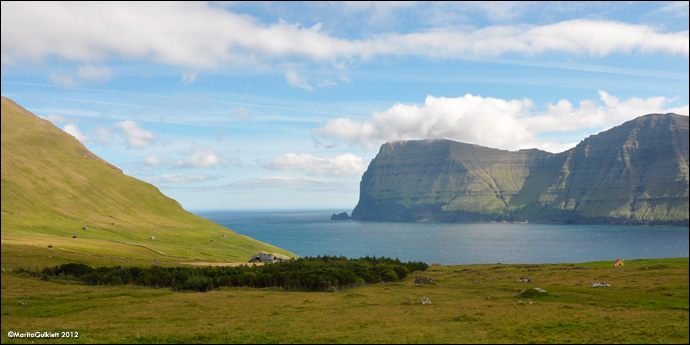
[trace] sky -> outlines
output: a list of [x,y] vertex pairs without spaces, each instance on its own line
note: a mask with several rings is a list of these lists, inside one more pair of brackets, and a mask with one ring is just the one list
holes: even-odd
[[188,210],[267,210],[318,209],[350,212],[358,202],[361,176],[384,142],[441,138],[508,150],[536,148],[555,153],[570,149],[585,138],[645,114],[674,112],[688,116],[689,92],[689,31],[688,2],[172,2],[39,2],[1,2],[1,93],[80,140],[87,148],[131,176],[153,184]]

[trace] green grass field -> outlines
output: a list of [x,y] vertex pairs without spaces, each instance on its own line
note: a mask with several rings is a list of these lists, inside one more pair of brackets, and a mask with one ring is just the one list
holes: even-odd
[[[414,285],[414,274],[397,283],[373,285],[334,292],[307,292],[272,289],[231,288],[202,293],[185,292],[129,286],[89,286],[70,281],[49,281],[19,276],[9,271],[14,267],[43,267],[68,262],[81,262],[96,265],[107,264],[110,259],[75,253],[56,253],[44,248],[2,244],[2,343],[9,343],[237,343],[688,343],[689,263],[687,258],[626,261],[625,268],[613,268],[610,262],[593,262],[580,264],[435,266],[419,274],[436,279],[434,284]],[[78,332],[79,338],[37,339],[7,338],[9,332]],[[520,291],[538,286],[549,293],[532,299],[516,297]],[[609,282],[611,287],[590,287],[590,281]],[[516,283],[519,277],[530,277],[531,283]],[[421,297],[427,297],[433,304],[421,305]],[[146,264],[146,260],[132,260],[133,264]]]

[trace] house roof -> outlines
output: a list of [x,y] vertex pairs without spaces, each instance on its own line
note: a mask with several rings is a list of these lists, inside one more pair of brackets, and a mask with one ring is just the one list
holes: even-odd
[[623,262],[622,261],[624,260],[618,259],[613,263]]
[[253,262],[257,261],[262,262],[272,262],[278,259],[272,254],[265,253],[263,252],[258,253],[260,254],[253,255],[249,262]]

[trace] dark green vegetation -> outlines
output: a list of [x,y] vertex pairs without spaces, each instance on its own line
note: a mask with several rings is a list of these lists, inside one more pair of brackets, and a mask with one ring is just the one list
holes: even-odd
[[[337,291],[314,292],[276,288],[220,288],[206,292],[184,292],[135,286],[93,286],[61,279],[45,280],[18,275],[7,268],[26,265],[25,260],[50,255],[48,249],[36,248],[30,257],[6,259],[3,250],[2,295],[1,342],[7,343],[360,343],[689,343],[689,290],[688,259],[627,260],[624,268],[612,268],[612,261],[577,264],[515,265],[501,264],[431,267],[421,274],[434,279],[434,284],[414,284],[414,274],[396,283],[375,284]],[[79,331],[79,338],[63,339],[8,339],[8,331],[27,332]],[[535,298],[517,295],[534,287],[548,292]],[[609,282],[611,287],[591,287],[590,282]],[[433,303],[425,306],[419,302],[425,296]],[[529,283],[517,283],[519,277],[531,278]]]
[[574,148],[556,155],[535,149],[512,152],[444,140],[404,141],[384,144],[362,178],[359,202],[351,215],[354,220],[470,222],[483,221],[518,221],[572,223],[669,225],[687,226],[689,218],[688,117],[672,114],[652,114],[638,118],[584,140]]
[[138,267],[104,266],[94,268],[86,264],[70,263],[38,270],[33,270],[21,268],[15,269],[15,273],[26,274],[46,280],[55,279],[79,280],[89,285],[106,285],[117,286],[128,284],[177,290],[207,291],[222,287],[251,287],[255,288],[276,287],[291,289],[320,290],[339,289],[383,282],[394,282],[406,277],[411,272],[427,269],[427,264],[416,262],[403,263],[396,259],[369,257],[358,259],[330,256],[309,257],[273,264],[259,266],[211,267],[165,267],[155,266],[147,268]]
[[223,227],[185,211],[176,201],[165,196],[154,186],[125,175],[116,167],[104,161],[86,149],[78,140],[46,121],[37,117],[12,101],[2,97],[2,167],[2,202],[1,207],[2,245],[26,245],[46,248],[51,245],[54,252],[87,254],[108,259],[113,263],[136,260],[161,261],[191,261],[195,260],[245,262],[257,251],[258,244],[262,250],[286,257],[296,256],[289,252],[235,233]]

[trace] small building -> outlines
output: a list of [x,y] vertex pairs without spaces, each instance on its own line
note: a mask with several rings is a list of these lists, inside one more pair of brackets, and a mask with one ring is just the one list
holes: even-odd
[[614,267],[620,267],[624,266],[624,264],[623,260],[619,259],[618,259],[613,263]]
[[258,262],[263,263],[275,263],[283,260],[281,259],[276,257],[275,255],[262,252],[258,253],[260,254],[253,255],[249,262],[252,263]]

